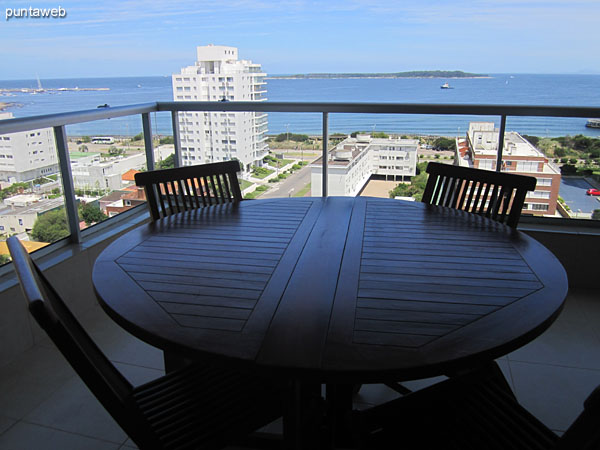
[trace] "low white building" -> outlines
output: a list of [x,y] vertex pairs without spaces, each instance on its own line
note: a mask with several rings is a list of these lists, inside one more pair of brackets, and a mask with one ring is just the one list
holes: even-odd
[[[329,152],[328,167],[328,196],[354,196],[358,194],[372,175],[384,176],[386,180],[397,181],[409,181],[411,177],[416,176],[417,152],[419,145],[419,141],[414,139],[386,138],[373,138],[369,135],[357,135],[356,138],[348,137]],[[322,157],[311,164],[311,191],[313,196],[322,196]]]
[[[121,176],[126,172],[132,169],[139,170],[146,166],[146,157],[145,152],[126,157],[112,157],[108,159],[103,159],[99,153],[86,153],[70,152],[71,167],[74,185],[75,189],[100,190],[120,190],[123,186]],[[174,152],[173,145],[166,145],[155,148],[155,161],[163,160]]]
[[[9,133],[0,136],[0,181],[15,182],[22,182],[57,173],[59,169],[53,130],[48,128],[23,132]],[[13,118],[12,112],[0,112],[0,121]]]
[[38,216],[50,211],[61,208],[64,203],[63,197],[52,199],[45,199],[37,197],[36,201],[31,198],[24,201],[23,196],[19,196],[13,203],[10,198],[5,200],[4,203],[12,206],[6,206],[0,210],[0,235],[12,235],[17,233],[30,232],[32,229]]

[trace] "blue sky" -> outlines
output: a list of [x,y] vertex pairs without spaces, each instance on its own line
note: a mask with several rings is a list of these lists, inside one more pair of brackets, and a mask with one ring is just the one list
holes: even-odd
[[[2,0],[0,4],[0,79],[59,78],[106,76],[168,75],[195,61],[195,46],[211,44],[237,46],[241,58],[260,63],[268,74],[323,72],[391,72],[415,70],[460,70],[482,73],[600,73],[600,61],[597,50],[600,46],[600,0],[509,0],[501,1],[465,0],[456,1],[428,0],[333,0],[323,1],[171,0],[40,1]],[[63,19],[6,18],[6,8],[52,8],[61,5],[68,14]]]

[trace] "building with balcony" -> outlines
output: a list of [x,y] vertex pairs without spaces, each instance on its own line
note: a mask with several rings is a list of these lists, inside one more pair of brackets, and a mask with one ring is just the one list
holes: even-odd
[[[26,132],[9,133],[0,136],[0,181],[17,182],[29,181],[44,176],[58,173],[58,162],[53,131],[50,127]],[[9,112],[0,112],[0,120],[10,119],[14,116]]]
[[[179,112],[179,120],[182,160],[183,165],[192,165],[224,161],[236,158],[243,164],[244,171],[248,172],[252,165],[262,165],[262,159],[268,153],[267,138],[267,114],[258,112]],[[261,71],[261,66],[250,61],[238,59],[238,49],[234,47],[208,45],[197,47],[197,60],[194,65],[182,68],[181,72],[172,76],[174,101],[265,101],[266,88],[264,78],[266,74]]]
[[[559,169],[553,166],[545,155],[517,132],[510,131],[505,133],[503,146],[502,171],[536,177],[537,181],[536,190],[528,193],[522,212],[537,215],[556,215],[561,176]],[[499,133],[493,122],[471,122],[465,139],[459,139],[457,144],[457,162],[463,166],[488,170],[496,170]]]
[[[369,135],[358,135],[354,138],[349,137],[338,144],[329,154],[328,167],[329,195],[338,196],[353,196],[358,194],[372,175],[384,176],[386,180],[399,181],[407,181],[416,174],[418,140],[393,138],[373,138]],[[322,157],[311,164],[311,183],[312,195],[321,195],[322,185]]]

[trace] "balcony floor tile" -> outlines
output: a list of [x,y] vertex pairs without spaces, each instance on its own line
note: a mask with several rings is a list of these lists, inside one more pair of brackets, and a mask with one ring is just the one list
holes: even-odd
[[[0,448],[60,448],[65,450],[83,448],[114,449],[136,448],[85,387],[50,341],[44,340],[0,369]],[[556,432],[564,431],[581,410],[583,400],[600,381],[600,323],[600,296],[598,291],[576,290],[570,293],[564,312],[547,332],[528,345],[497,361],[521,403]],[[164,374],[162,352],[131,336],[112,321],[99,306],[95,306],[80,315],[80,319],[92,337],[130,381],[136,386]],[[398,394],[383,385],[364,385],[355,399],[355,407],[362,408],[396,398]],[[435,378],[402,383],[407,387],[416,390],[443,379]],[[267,429],[276,431],[281,428],[280,423],[275,423]]]
[[55,450],[83,449],[90,450],[117,450],[120,445],[75,434],[23,422],[19,422],[2,435],[0,435],[0,448],[15,450],[29,450],[34,449]]
[[552,365],[510,361],[510,365],[515,381],[515,387],[514,391],[520,403],[547,426],[551,429],[557,431],[565,431],[573,421],[583,410],[583,402],[587,397],[600,382],[600,371],[596,370],[554,366]]

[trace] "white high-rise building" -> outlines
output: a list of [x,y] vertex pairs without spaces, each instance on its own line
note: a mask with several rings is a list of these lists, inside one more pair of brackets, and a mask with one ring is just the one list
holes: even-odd
[[[58,160],[52,128],[41,129],[0,135],[0,181],[15,182],[21,182],[33,180],[42,176],[58,173]],[[0,112],[0,120],[14,118],[11,112]]]
[[[179,112],[179,119],[182,159],[183,165],[190,165],[224,161],[236,158],[243,164],[244,172],[248,172],[252,165],[262,165],[262,158],[268,154],[267,133],[267,113],[253,112],[224,113],[220,112]],[[209,45],[197,47],[197,60],[194,65],[182,68],[181,72],[172,76],[174,101],[266,101],[265,75],[259,65],[246,60],[238,60],[238,49],[233,47]]]

